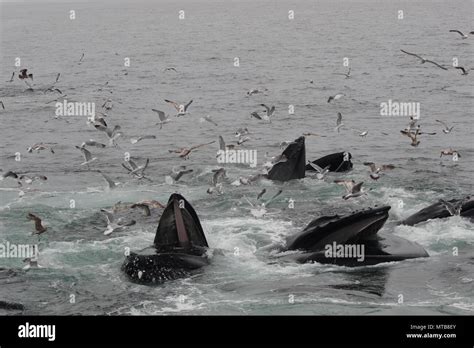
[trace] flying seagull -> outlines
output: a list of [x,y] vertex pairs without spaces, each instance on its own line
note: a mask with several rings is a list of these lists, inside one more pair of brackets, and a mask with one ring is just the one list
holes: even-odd
[[122,165],[129,173],[130,174],[138,178],[139,179],[145,178],[149,180],[151,180],[145,177],[144,173],[147,168],[149,164],[149,158],[147,158],[145,163],[144,164],[139,166],[131,159],[125,162],[128,164],[126,166],[123,162]]
[[206,121],[213,124],[214,126],[218,126],[218,124],[213,120],[212,119],[210,115],[206,115],[208,116],[202,117],[200,118],[200,122],[204,122]]
[[173,101],[165,99],[164,101],[172,105],[178,112],[177,117],[185,115],[187,112],[188,107],[190,106],[193,101],[194,100],[190,100],[187,104],[183,105],[184,104],[179,104]]
[[211,195],[214,191],[214,189],[217,189],[218,194],[223,194],[222,185],[219,181],[222,178],[226,178],[226,171],[222,166],[221,168],[215,169],[212,170],[213,174],[211,182],[213,186],[208,188],[206,192]]
[[92,155],[90,151],[89,151],[84,147],[75,146],[76,148],[80,150],[82,154],[85,161],[82,163],[80,164],[83,165],[87,165],[89,168],[89,164],[94,161],[97,160],[97,157],[92,157]]
[[109,189],[113,189],[117,187],[119,184],[120,183],[116,182],[113,180],[107,175],[102,172],[103,171],[98,170],[98,171],[102,176],[107,183]]
[[468,70],[467,70],[463,67],[458,66],[454,68],[460,70],[461,70],[461,74],[464,75],[468,75]]
[[33,220],[35,224],[35,231],[31,234],[35,235],[35,234],[39,236],[40,235],[45,232],[46,232],[47,228],[42,225],[42,220],[37,216],[31,213],[28,213],[27,217],[29,220]]
[[167,150],[171,153],[178,153],[180,158],[188,159],[190,154],[192,151],[201,147],[215,143],[215,141],[210,141],[212,142],[196,145],[189,148],[185,148],[185,147],[174,150]]
[[458,151],[454,150],[450,148],[451,149],[447,149],[441,150],[440,154],[440,158],[445,155],[451,156],[455,156],[460,158],[461,156]]
[[3,110],[5,110],[5,107],[3,101],[0,101],[0,105],[1,105]]
[[335,101],[343,97],[345,95],[341,93],[342,94],[337,94],[333,96],[330,96],[327,101],[329,103],[334,100]]
[[322,180],[329,171],[329,168],[330,166],[325,167],[324,169],[319,166],[316,164],[308,160],[307,164],[309,164],[317,173],[316,175],[317,179]]
[[401,131],[401,133],[409,137],[411,140],[412,141],[410,145],[414,147],[417,147],[420,143],[421,142],[417,139],[418,133],[419,135],[419,131],[417,128],[415,132],[407,131]]
[[113,129],[110,128],[101,124],[95,124],[94,127],[98,130],[103,131],[107,136],[109,140],[109,146],[117,146],[116,142],[115,142],[122,134],[123,133],[119,132],[121,128],[119,125],[115,125]]
[[13,83],[15,72],[13,72],[10,80],[6,81],[7,82],[11,83],[12,81]]
[[342,198],[346,200],[353,197],[358,197],[362,195],[366,194],[366,192],[362,190],[362,188],[363,182],[357,183],[353,180],[336,180],[334,181],[336,184],[343,185],[345,188],[347,193]]
[[169,122],[170,120],[168,115],[165,115],[165,113],[163,111],[155,109],[150,109],[154,112],[157,113],[160,120],[160,122],[156,123],[156,125],[160,124],[160,129],[162,129],[163,125],[164,124]]
[[136,220],[124,221],[123,222],[122,218],[118,219],[117,222],[114,222],[114,217],[113,213],[104,209],[101,209],[101,212],[105,215],[107,222],[107,228],[104,232],[104,235],[109,235],[114,232],[118,232],[122,231],[127,227],[136,224]]
[[[449,32],[454,32],[459,34],[462,38],[463,39],[467,39],[468,37],[468,35],[467,35],[462,32],[458,30],[449,30]],[[469,34],[472,34],[470,35],[474,34],[474,32],[470,32]]]
[[391,164],[378,166],[375,163],[371,162],[364,162],[363,164],[369,167],[371,171],[370,174],[370,178],[374,180],[378,180],[380,178],[380,174],[384,171],[389,170],[391,170],[395,168],[395,166]]
[[49,149],[51,153],[55,153],[53,149],[50,145],[51,144],[43,143],[37,143],[27,148],[27,152],[30,153],[34,152],[35,150],[38,154],[41,150],[44,150]]
[[33,79],[33,74],[28,74],[27,71],[29,69],[22,69],[20,70],[19,79],[23,80],[25,79],[29,79],[29,77],[32,81]]
[[441,124],[445,127],[442,131],[444,132],[442,133],[449,134],[451,132],[454,127],[455,126],[450,127],[444,122],[440,120],[437,120],[435,121]]
[[265,109],[266,115],[269,121],[270,119],[270,117],[273,116],[273,115],[275,111],[275,106],[268,107],[268,106],[264,104],[260,104],[261,107],[262,105]]
[[165,177],[165,181],[169,184],[173,184],[179,180],[183,175],[192,173],[193,171],[193,169],[186,169],[186,166],[179,166],[177,167],[173,167],[172,172],[170,175]]
[[81,147],[90,146],[92,146],[100,148],[105,148],[106,146],[105,144],[94,141],[96,140],[91,139],[87,141],[86,141],[81,144]]
[[421,60],[421,64],[428,63],[434,64],[435,65],[440,68],[444,70],[448,70],[447,68],[442,66],[435,62],[430,60],[428,60],[416,54],[407,52],[408,51],[401,50],[403,53],[416,57]]
[[177,69],[176,71],[175,67],[167,67],[163,70],[164,72],[169,71],[175,71],[177,74]]
[[149,139],[156,139],[156,136],[154,135],[146,135],[144,136],[140,136],[136,138],[131,138],[130,140],[132,144],[135,144],[142,140]]

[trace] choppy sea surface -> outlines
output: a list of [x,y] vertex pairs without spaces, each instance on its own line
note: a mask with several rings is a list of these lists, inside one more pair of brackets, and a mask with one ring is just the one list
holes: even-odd
[[[459,217],[429,221],[412,227],[396,225],[398,221],[441,198],[457,198],[473,193],[473,72],[465,77],[451,67],[455,56],[463,67],[474,67],[474,36],[464,39],[448,30],[473,31],[473,1],[202,1],[41,3],[1,3],[0,48],[1,65],[0,98],[6,109],[0,109],[0,169],[46,175],[48,180],[19,186],[10,177],[0,182],[0,243],[37,244],[27,213],[40,215],[48,229],[39,242],[41,268],[25,271],[21,258],[2,258],[0,276],[0,300],[24,304],[25,311],[6,311],[2,314],[131,314],[135,315],[180,314],[346,315],[359,314],[474,314],[474,223]],[[299,231],[315,217],[378,205],[391,205],[390,216],[382,231],[420,243],[431,257],[367,267],[350,268],[315,264],[278,263],[264,248]],[[105,236],[106,221],[99,209],[109,209],[118,202],[132,203],[151,198],[166,203],[172,192],[180,192],[195,207],[212,250],[211,264],[195,275],[156,286],[135,285],[127,280],[120,270],[126,248],[136,250],[151,246],[161,211],[155,209],[148,218],[135,211],[126,214],[138,222],[124,231]],[[251,185],[234,186],[229,183],[258,171],[268,155],[280,154],[279,142],[295,139],[306,131],[327,137],[309,136],[305,139],[308,160],[334,152],[351,151],[355,168],[350,173],[330,174],[324,181],[309,177],[284,183],[263,180]],[[257,150],[259,168],[226,163],[228,180],[222,195],[206,194],[216,163],[217,143],[195,150],[186,161],[167,150],[213,141],[221,134],[228,143],[235,142],[235,130],[247,126],[250,139],[242,148]],[[121,125],[123,136],[117,140],[119,147],[89,148],[97,159],[88,171],[76,146],[89,139],[107,143],[105,134],[86,124],[86,116],[55,117],[55,99],[72,101],[96,103],[97,112],[108,98],[114,103],[105,120],[110,126]],[[408,116],[380,116],[380,104],[389,100],[420,103],[422,131],[438,133],[420,136],[420,146],[410,147],[410,140],[399,133],[408,123]],[[189,115],[174,118],[160,130],[152,108],[175,114],[164,98],[183,103],[193,99]],[[252,199],[265,187],[268,195],[284,190],[262,218],[253,216],[245,197]],[[363,181],[369,192],[366,197],[342,200],[343,189],[332,182],[340,177]],[[126,151],[140,164],[149,158],[148,181],[133,179],[121,165]],[[17,56],[34,76],[32,91],[16,76],[9,82]],[[370,180],[365,161],[397,166],[376,181]],[[277,106],[271,124],[249,118],[251,112],[261,109],[260,103]],[[164,179],[179,164],[195,170],[171,186]],[[54,152],[27,153],[26,148],[38,142],[54,143]],[[403,48],[451,68],[446,71],[400,52]],[[450,147],[462,154],[457,162],[439,155],[441,150]],[[100,170],[122,184],[111,191],[96,169]],[[55,80],[57,73],[61,73],[57,86],[66,97],[46,90]],[[338,132],[334,131],[337,111],[342,113],[345,126]],[[451,133],[443,134],[438,118],[455,127]],[[343,57],[349,57],[351,78],[335,74],[346,72]],[[131,144],[130,138],[141,135],[153,135],[157,137]],[[266,94],[245,95],[251,88],[267,89]],[[346,96],[328,104],[328,97],[341,92]],[[199,119],[209,114],[218,126]],[[288,112],[289,105],[294,105],[294,115]],[[289,208],[289,199],[294,200],[294,209]],[[358,134],[368,129],[367,138]],[[182,9],[186,18],[178,19]],[[295,19],[288,19],[290,9]],[[233,65],[237,56],[240,66]]]

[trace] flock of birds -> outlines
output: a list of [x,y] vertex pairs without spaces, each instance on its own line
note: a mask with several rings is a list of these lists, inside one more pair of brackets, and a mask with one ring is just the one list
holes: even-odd
[[[86,140],[74,147],[82,154],[83,161],[80,165],[101,175],[107,184],[107,188],[111,190],[121,185],[101,170],[90,169],[99,158],[91,152],[91,148],[100,149],[119,147],[118,141],[125,137],[120,125],[111,126],[106,119],[113,106],[112,100],[108,97],[101,106],[102,110],[87,119],[87,125],[94,128],[105,136],[107,142],[102,142],[92,139]],[[152,209],[164,209],[163,203],[152,200],[128,204],[118,203],[110,210],[102,209],[107,225],[103,234],[108,236],[112,233],[122,231],[135,224],[136,220],[125,220],[115,216],[117,212],[129,209],[142,209],[144,216],[150,216]],[[140,163],[128,156],[121,164],[132,179],[153,182],[146,172],[150,162],[149,158]],[[266,155],[268,161],[263,164],[263,171],[246,177],[241,177],[231,183],[233,185],[249,185],[264,177],[273,165],[289,160],[282,154],[273,157]],[[39,181],[46,181],[47,177],[43,175],[23,173],[9,170],[0,175],[0,180],[15,179],[19,187]],[[422,132],[417,119],[411,117],[408,126],[399,132],[411,140],[410,146],[417,147],[420,143],[420,135],[435,135],[437,132]],[[263,189],[257,196],[256,202],[244,197],[251,207],[252,215],[261,216],[266,215],[266,207],[282,193],[281,189],[269,199],[262,202],[267,189]],[[208,190],[208,194],[224,194],[223,184],[228,181],[225,167],[213,169]],[[345,188],[346,193],[342,198],[346,200],[368,194],[362,187],[364,183],[351,180],[340,179],[333,182]],[[230,150],[238,148],[250,140],[248,128],[239,128],[235,133],[236,143],[226,143],[223,137],[219,135],[218,140],[219,150]],[[262,108],[250,113],[250,119],[271,123],[276,113],[276,106],[259,103]],[[165,182],[171,185],[177,183],[183,176],[193,174],[193,169],[187,168],[184,164],[173,167],[171,174],[165,177]],[[194,152],[201,148],[216,143],[211,141],[205,143],[168,150],[170,154],[175,154],[180,158],[186,160]],[[395,169],[394,164],[384,164],[378,165],[372,162],[362,163],[369,168],[369,179],[378,180],[384,172]],[[165,98],[164,102],[171,106],[175,111],[174,117],[186,117],[194,100],[182,104]],[[157,115],[157,125],[160,130],[173,120],[172,115],[154,108],[150,111]],[[57,144],[40,142],[28,147],[27,153],[49,151],[53,154]],[[34,222],[34,235],[40,236],[47,231],[40,217],[32,213],[28,213],[27,218]],[[29,90],[36,90],[33,81],[33,74],[26,69],[21,69],[17,77],[26,84]],[[66,96],[56,85],[60,80],[61,73],[58,73],[54,82],[42,91],[46,92],[58,93],[59,97],[50,102],[58,101]],[[443,70],[449,70],[444,66],[417,54],[401,50],[405,54],[418,58],[422,64],[429,63]],[[316,172],[315,178],[322,180],[328,175],[329,167],[322,168],[309,161],[308,162]],[[129,141],[132,145],[142,141],[157,139],[155,134],[130,137]],[[259,94],[268,94],[268,89],[253,88],[246,92],[246,97],[250,98]],[[460,155],[455,149],[448,148],[441,151],[440,157],[451,156],[456,160]],[[340,133],[344,126],[343,115],[337,112],[335,132]],[[442,133],[447,134],[452,132],[454,127],[441,120],[436,120],[442,127]],[[339,93],[328,97],[327,103],[336,103],[346,95]],[[208,115],[200,118],[200,122],[207,122],[217,127],[217,122]],[[335,73],[348,79],[352,77],[350,66],[346,73]],[[457,66],[453,67],[467,76],[469,69]],[[360,137],[368,137],[369,130],[358,131]],[[178,73],[176,67],[167,67],[163,71]],[[443,201],[448,210],[455,212],[455,207],[451,207],[451,203]],[[37,259],[28,259],[29,267],[37,264]],[[469,37],[458,30],[449,30],[460,34],[464,40]],[[291,141],[280,142],[280,148],[290,145]],[[304,136],[326,136],[313,133],[303,133]],[[13,72],[8,82],[14,82],[15,72]],[[78,63],[83,64],[85,55],[83,53]],[[21,188],[18,194],[22,197],[25,193]],[[5,104],[0,100],[1,107],[6,110]],[[100,90],[108,86],[108,81]]]

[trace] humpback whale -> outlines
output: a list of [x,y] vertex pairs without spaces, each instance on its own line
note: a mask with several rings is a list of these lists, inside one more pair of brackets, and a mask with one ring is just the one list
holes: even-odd
[[[305,177],[305,171],[307,170],[314,171],[315,170],[311,165],[306,164],[305,143],[305,138],[301,136],[288,145],[281,155],[282,159],[271,168],[266,177],[271,180],[282,181],[288,181],[294,179],[300,179]],[[352,155],[348,152],[341,152],[339,153],[329,154],[312,162],[323,169],[328,167],[329,171],[340,172],[351,170],[353,165],[351,161]]]
[[[428,253],[419,245],[402,238],[388,234],[378,232],[383,226],[389,215],[390,205],[377,208],[370,208],[342,216],[336,215],[320,217],[310,222],[304,230],[288,238],[283,251],[298,250],[298,253],[285,254],[278,259],[303,263],[310,262],[348,266],[362,266],[421,257],[429,257]],[[334,246],[340,247],[342,254],[332,253],[328,254],[328,250]],[[343,251],[353,251],[357,249],[362,251],[363,255],[348,254]]]
[[[400,224],[412,226],[425,221],[433,219],[444,218],[451,216],[451,214],[443,203],[440,201],[424,208],[400,222]],[[469,218],[474,220],[474,199],[463,202],[460,212],[460,216]],[[450,203],[461,203],[462,199],[454,199],[447,201]]]
[[271,168],[266,177],[271,180],[284,181],[295,179],[300,179],[305,177],[305,168],[306,164],[305,153],[305,138],[301,136],[293,142],[289,144],[283,152],[281,157],[285,159],[277,163]]
[[[352,155],[348,152],[338,152],[340,153],[329,154],[312,162],[322,168],[328,167],[329,171],[334,172],[343,172],[352,169],[353,165],[351,161]],[[310,164],[306,165],[306,170],[314,171],[314,169]]]
[[125,259],[122,269],[129,279],[138,283],[152,283],[159,284],[165,281],[188,276],[193,271],[207,265],[209,261],[207,256],[208,244],[198,217],[192,206],[180,195],[175,193],[170,196],[168,203],[160,219],[152,246],[137,252],[132,252]]

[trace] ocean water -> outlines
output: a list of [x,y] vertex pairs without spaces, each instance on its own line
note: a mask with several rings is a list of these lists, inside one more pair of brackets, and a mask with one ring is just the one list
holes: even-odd
[[[474,314],[474,224],[460,217],[425,222],[413,227],[396,225],[398,221],[441,198],[454,198],[473,193],[473,73],[463,76],[451,67],[456,56],[460,66],[473,67],[474,36],[464,39],[448,30],[472,31],[473,1],[205,1],[55,2],[1,2],[0,49],[1,68],[0,97],[6,108],[0,110],[0,169],[46,175],[49,180],[19,187],[13,179],[0,180],[0,242],[37,244],[27,213],[40,215],[48,229],[39,242],[41,268],[24,271],[22,258],[0,258],[0,300],[25,304],[25,311],[6,311],[1,314],[129,314],[138,315],[175,314],[209,315],[220,314],[380,315],[391,314]],[[382,231],[420,243],[431,257],[358,268],[276,262],[265,246],[283,241],[318,216],[374,206],[391,205],[390,216]],[[151,245],[161,211],[153,211],[150,218],[135,212],[125,213],[138,221],[125,231],[103,236],[107,224],[99,209],[109,209],[117,202],[131,203],[152,198],[165,204],[173,191],[183,194],[197,211],[212,250],[211,264],[195,275],[156,286],[135,285],[127,280],[120,270],[126,248],[137,250]],[[247,186],[234,186],[229,183],[258,171],[268,155],[280,154],[279,142],[295,139],[306,131],[324,135],[306,137],[307,159],[314,159],[333,152],[351,151],[355,168],[350,173],[330,174],[322,181],[310,177],[281,184],[265,180]],[[55,117],[55,99],[71,101],[96,103],[97,111],[108,98],[114,103],[106,118],[108,125],[121,125],[123,136],[118,139],[118,147],[89,148],[97,159],[88,171],[76,146],[91,138],[107,143],[105,134],[86,124],[86,116]],[[258,151],[258,166],[225,164],[229,179],[222,195],[206,194],[216,163],[218,135],[231,144],[239,127],[248,127],[250,139],[242,148]],[[399,133],[408,123],[408,116],[380,116],[380,104],[389,100],[420,103],[422,131],[438,133],[420,136],[420,146],[410,147],[410,140]],[[192,99],[189,115],[174,118],[160,130],[152,107],[173,115],[174,111],[163,99],[184,103]],[[268,196],[283,190],[264,217],[253,216],[245,197],[253,200],[264,187]],[[369,192],[367,196],[343,201],[343,189],[332,182],[340,177],[363,181]],[[127,151],[139,164],[150,158],[147,174],[152,182],[134,179],[120,166]],[[370,180],[365,161],[397,166],[377,181]],[[12,83],[7,82],[15,70],[15,58],[34,75],[32,91],[16,75]],[[198,149],[185,161],[167,150],[216,140],[215,144]],[[277,107],[271,123],[250,119],[250,113],[261,109],[260,102]],[[195,171],[171,186],[164,179],[176,165],[185,165]],[[39,142],[54,143],[54,152],[27,153],[27,147]],[[402,53],[403,48],[451,68],[446,71]],[[110,192],[97,169],[122,184]],[[450,146],[462,155],[457,162],[438,154]],[[62,74],[56,86],[66,97],[45,90],[53,83],[58,72]],[[436,118],[455,126],[451,133],[443,134]],[[338,132],[334,131],[337,111],[342,113],[345,126]],[[130,137],[155,134],[156,138],[131,144]],[[349,57],[351,78],[335,74],[347,71],[342,60]],[[266,93],[246,97],[250,88],[267,89]],[[346,96],[330,104],[328,97],[341,92]],[[209,114],[218,126],[199,119]],[[70,10],[75,11],[76,19],[70,20]],[[178,72],[163,70],[173,65]],[[294,105],[294,115],[288,112],[289,105]],[[294,209],[289,208],[289,199],[294,200]],[[358,134],[368,129],[367,138]],[[287,18],[292,9],[295,19]],[[182,9],[186,18],[178,19]],[[233,66],[237,57],[241,66]]]

